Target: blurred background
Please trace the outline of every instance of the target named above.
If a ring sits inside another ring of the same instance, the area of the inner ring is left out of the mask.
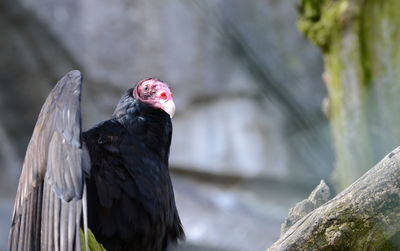
[[[154,76],[166,81],[172,89],[177,109],[173,122],[174,130],[171,149],[170,165],[178,207],[187,237],[186,243],[181,244],[176,250],[264,250],[279,238],[281,224],[288,213],[288,209],[307,196],[321,178],[328,179],[333,167],[333,154],[329,125],[322,112],[321,103],[327,93],[322,79],[323,63],[319,49],[311,44],[297,29],[298,12],[295,1],[265,0],[244,1],[240,0],[166,0],[162,1],[148,0],[1,0],[0,5],[0,245],[0,250],[5,250],[16,189],[24,154],[40,109],[50,90],[63,75],[73,69],[80,69],[84,75],[83,104],[83,121],[85,129],[109,117],[123,92],[145,77]]]

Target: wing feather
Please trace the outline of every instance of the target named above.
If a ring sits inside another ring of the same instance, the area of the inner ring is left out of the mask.
[[[81,116],[80,105],[82,77],[80,71],[71,71],[60,80],[51,92],[45,102],[40,113],[29,144],[27,150],[18,187],[9,238],[9,250],[80,250],[80,235],[79,231],[82,208],[83,194],[85,183],[83,164],[87,170],[87,160],[82,159],[81,130]]]
[[[49,230],[49,220],[47,220],[42,222],[42,224],[37,224],[37,226],[40,230],[41,232],[41,236],[39,236],[39,240],[41,237],[42,242],[41,244],[42,250],[47,250],[49,249],[48,245],[50,241],[49,240],[50,238],[48,228]],[[42,214],[47,216],[48,218],[49,216],[49,212],[51,211],[50,204],[50,196],[49,198],[50,193],[46,187],[44,187],[43,190],[42,199],[43,203],[41,209],[39,204],[38,207],[39,207],[39,211],[42,210]]]

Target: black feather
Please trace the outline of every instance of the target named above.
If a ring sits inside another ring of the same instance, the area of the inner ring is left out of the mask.
[[[185,238],[175,204],[171,181],[169,176],[168,161],[172,130],[171,118],[162,109],[156,109],[131,97],[132,90],[128,90],[121,99],[111,119],[97,125],[83,134],[83,140],[87,146],[92,164],[90,177],[87,181],[89,191],[88,200],[89,227],[93,232],[97,239],[108,250],[124,250],[157,251],[166,250],[170,243],[174,243],[181,238]]]
[[[85,179],[83,174],[82,163],[80,101],[82,77],[80,71],[72,71],[62,78],[50,93],[41,111],[26,153],[22,171],[18,187],[9,237],[8,250],[72,250],[75,245],[75,250],[80,250],[80,246],[76,245],[80,240],[78,233],[82,209],[81,205]]]

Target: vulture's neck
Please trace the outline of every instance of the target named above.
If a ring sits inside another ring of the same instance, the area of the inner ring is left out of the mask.
[[[140,137],[142,141],[149,149],[159,155],[163,162],[168,166],[169,149],[170,147],[172,132],[172,123],[169,115],[161,109],[154,108],[147,104],[133,98],[130,94],[132,90],[128,90],[126,94],[122,97],[113,114],[113,119],[115,119],[125,127],[129,133],[137,137]]]

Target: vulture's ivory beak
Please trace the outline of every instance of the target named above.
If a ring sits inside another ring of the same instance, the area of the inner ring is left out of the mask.
[[[170,116],[172,119],[175,113],[175,105],[173,100],[172,98],[170,99],[164,103],[162,105],[163,110],[170,115]]]

